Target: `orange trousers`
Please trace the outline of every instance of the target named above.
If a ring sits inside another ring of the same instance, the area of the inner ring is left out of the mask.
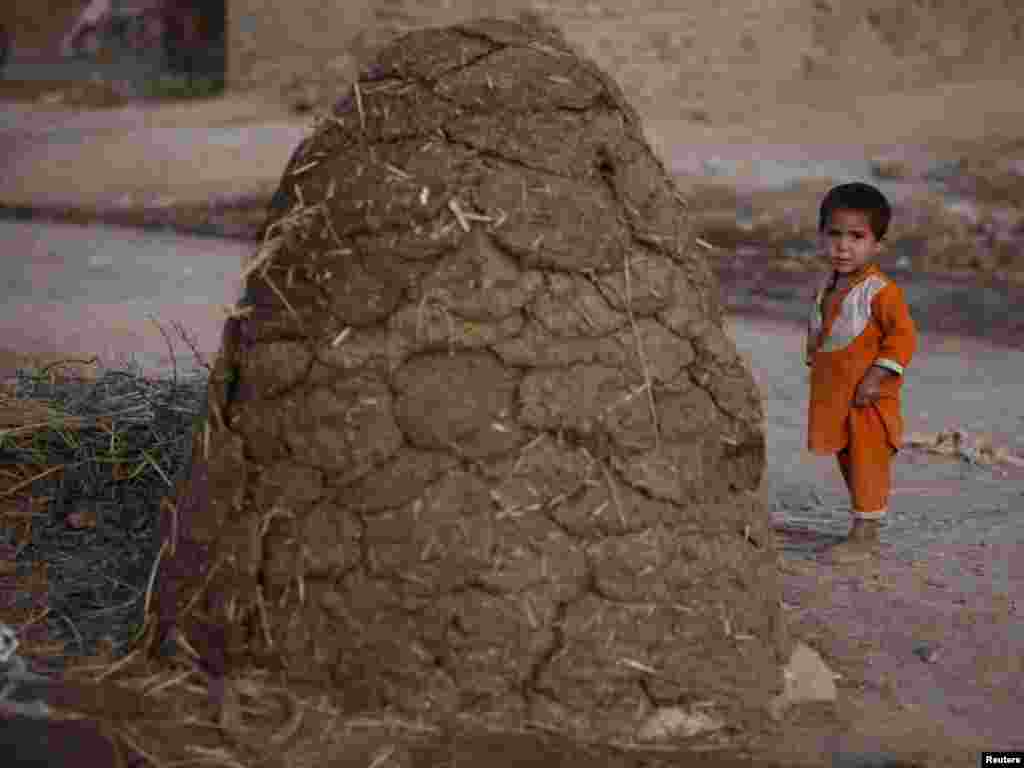
[[[897,451],[890,441],[885,425],[877,408],[873,405],[851,408],[849,419],[849,440],[847,446],[837,453],[839,467],[851,497],[853,516],[860,519],[879,520],[886,515],[891,487],[891,468],[892,460]]]

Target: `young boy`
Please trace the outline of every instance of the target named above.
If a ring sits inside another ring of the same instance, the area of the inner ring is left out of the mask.
[[[809,408],[808,449],[818,455],[835,454],[851,497],[853,522],[849,538],[833,552],[838,559],[857,559],[870,554],[878,540],[878,529],[886,514],[890,490],[892,458],[901,446],[903,425],[900,408],[900,389],[904,372],[916,349],[916,330],[901,290],[878,268],[877,261],[891,216],[891,207],[882,192],[866,183],[849,183],[832,188],[822,201],[819,216],[819,229],[832,270],[818,290],[810,318],[805,361],[811,367]]]

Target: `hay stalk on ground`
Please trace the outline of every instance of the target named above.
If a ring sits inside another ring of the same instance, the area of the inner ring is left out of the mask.
[[[35,511],[19,532],[9,505],[0,516],[0,544],[10,544],[17,554],[13,566],[25,578],[45,563],[48,585],[22,589],[0,617],[26,635],[25,651],[51,646],[56,639],[70,646],[66,658],[49,661],[61,664],[94,652],[104,637],[112,638],[114,650],[125,648],[134,637],[151,594],[157,563],[157,522],[162,502],[187,458],[190,432],[206,395],[207,375],[201,370],[183,379],[171,348],[174,373],[170,380],[146,378],[134,364],[122,370],[108,369],[93,378],[68,372],[67,360],[19,372],[9,380],[0,404],[0,497]],[[193,340],[178,328],[199,364],[204,367]],[[39,598],[48,607],[44,615],[30,605]],[[170,348],[171,335],[161,327]]]

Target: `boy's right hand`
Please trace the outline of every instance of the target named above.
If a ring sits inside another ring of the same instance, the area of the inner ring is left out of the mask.
[[[805,348],[805,362],[808,366],[812,365],[814,352],[816,351],[818,344],[817,345],[818,340],[817,335],[808,332]]]
[[[872,366],[866,373],[859,383],[855,392],[854,403],[854,407],[864,407],[870,405],[878,400],[881,394],[881,382],[890,374],[884,369]]]

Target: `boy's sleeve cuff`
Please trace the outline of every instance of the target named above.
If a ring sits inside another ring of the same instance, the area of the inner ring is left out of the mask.
[[[889,370],[899,375],[903,375],[904,371],[904,367],[897,362],[890,359],[880,358],[874,361],[873,365]]]

